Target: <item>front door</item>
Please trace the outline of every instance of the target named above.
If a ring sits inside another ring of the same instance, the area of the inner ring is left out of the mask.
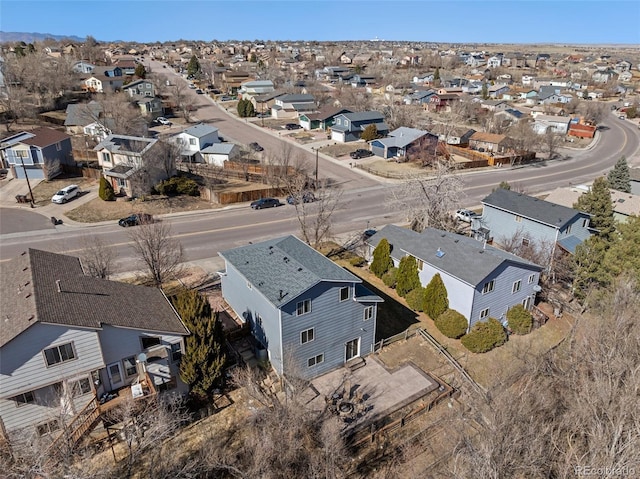
[[[347,362],[355,357],[359,356],[359,338],[353,340],[346,343],[346,360]]]
[[[121,367],[119,362],[115,363],[107,365],[107,370],[111,386],[111,390],[118,389],[124,385],[123,381],[123,377]]]

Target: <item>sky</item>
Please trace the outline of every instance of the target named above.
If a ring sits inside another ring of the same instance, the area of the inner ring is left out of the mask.
[[[144,42],[187,40],[311,40],[324,41],[377,39],[453,43],[550,43],[573,44],[640,44],[640,0],[566,0],[544,1],[504,0],[497,1],[365,0],[256,0],[217,1],[213,0],[92,0],[75,1],[53,0],[0,0],[0,30],[7,32],[32,32],[85,37],[89,35],[100,41],[127,41]]]

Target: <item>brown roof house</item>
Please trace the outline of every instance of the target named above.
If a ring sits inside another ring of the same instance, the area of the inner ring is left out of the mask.
[[[88,277],[79,258],[29,248],[11,261],[0,264],[0,291],[2,299],[2,326],[0,332],[0,436],[11,437],[13,433],[56,436],[62,434],[62,422],[67,425],[64,433],[78,441],[86,430],[74,429],[85,424],[82,418],[91,417],[93,422],[99,415],[104,401],[129,391],[133,397],[166,389],[187,390],[186,385],[179,380],[178,368],[185,337],[189,332],[163,292],[159,289]]]
[[[475,150],[493,153],[500,153],[504,151],[506,147],[507,139],[505,135],[482,132],[475,132],[469,139],[469,147]]]

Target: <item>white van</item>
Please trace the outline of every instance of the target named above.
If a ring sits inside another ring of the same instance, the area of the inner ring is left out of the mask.
[[[79,195],[80,193],[80,188],[76,185],[70,185],[60,190],[52,197],[51,202],[58,204],[62,204]]]

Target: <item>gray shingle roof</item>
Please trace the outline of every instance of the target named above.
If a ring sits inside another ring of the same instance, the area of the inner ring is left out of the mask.
[[[422,130],[406,127],[400,127],[390,132],[388,137],[376,140],[388,147],[399,147],[401,148],[407,146],[428,133],[426,130]]]
[[[483,204],[513,213],[517,215],[538,221],[555,228],[561,228],[578,215],[585,214],[573,209],[552,203],[533,197],[501,188],[498,188],[482,200]]]
[[[188,331],[161,290],[85,276],[79,258],[34,249],[30,249],[13,260],[0,264],[0,296],[2,300],[2,316],[0,320],[0,346],[7,343],[37,322],[98,329],[104,324],[144,330],[188,335]]]
[[[103,110],[102,105],[94,101],[84,104],[68,104],[66,111],[66,118],[64,124],[66,126],[85,126],[94,122],[99,118]]]
[[[384,121],[384,115],[377,111],[365,111],[361,112],[356,112],[343,114],[346,118],[353,122],[368,121],[380,121],[380,122]]]
[[[218,131],[218,128],[205,124],[201,123],[196,125],[195,125],[183,130],[183,132],[194,137],[199,138]]]
[[[322,281],[362,283],[359,278],[336,264],[294,236],[290,235],[283,238],[279,238],[240,247],[221,252],[220,255],[239,272],[276,307],[281,307]]]
[[[482,243],[472,238],[431,228],[427,228],[421,233],[393,225],[387,225],[369,239],[368,244],[376,246],[382,238],[386,238],[392,247],[391,256],[398,260],[409,254],[466,283],[475,286],[479,284],[492,272],[506,261],[538,270],[542,269],[533,263],[514,255]]]
[[[143,154],[159,141],[156,139],[122,135],[116,135],[112,134],[107,137],[94,148],[94,151],[99,151],[105,149],[114,153],[124,153],[126,152]]]

